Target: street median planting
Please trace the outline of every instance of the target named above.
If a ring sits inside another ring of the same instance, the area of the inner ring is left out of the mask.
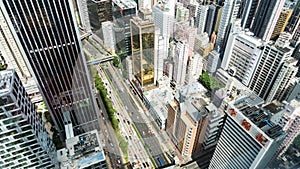
[[[95,86],[101,97],[103,102],[108,115],[110,121],[114,130],[118,132],[119,130],[119,125],[118,127],[119,122],[117,120],[114,115],[115,115],[116,110],[113,107],[112,102],[107,96],[107,89],[105,87],[104,82],[103,84],[102,80],[98,74],[95,77]]]

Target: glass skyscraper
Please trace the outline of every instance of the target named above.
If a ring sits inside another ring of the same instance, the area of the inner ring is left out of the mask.
[[[25,0],[20,1],[14,0],[2,0],[0,4],[1,9],[22,53],[26,56],[25,61],[35,76],[39,87],[49,108],[54,122],[60,133],[64,130],[64,112],[70,113],[71,120],[73,124],[75,133],[80,133],[94,129],[99,128],[99,118],[95,110],[93,97],[91,89],[89,76],[87,74],[87,69],[77,28],[71,0],[41,0],[37,1]]]

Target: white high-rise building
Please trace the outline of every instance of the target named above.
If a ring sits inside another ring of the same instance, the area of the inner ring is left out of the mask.
[[[241,2],[241,0],[226,0],[224,5],[222,14],[219,27],[217,34],[216,46],[223,47],[224,38],[225,38],[226,31],[230,31],[228,29],[228,25],[232,23],[236,20]]]
[[[274,82],[275,82],[277,73],[280,71],[281,66],[286,58],[287,58],[292,55],[292,50],[289,48],[278,48],[271,44],[267,44],[264,48],[262,53],[258,61],[256,68],[254,72],[250,84],[249,82],[249,86],[251,90],[262,98],[265,99],[267,98],[270,91],[273,86]]]
[[[198,81],[199,77],[202,73],[203,65],[203,58],[200,54],[196,53],[193,53],[193,54],[190,58],[187,72],[186,81],[187,84],[190,84]]]
[[[182,41],[184,42],[180,42],[176,43],[175,55],[173,59],[174,61],[174,67],[173,78],[176,82],[177,86],[183,86],[185,82],[186,71],[187,67],[188,56],[189,46],[186,42],[187,41]]]
[[[226,47],[226,48],[222,62],[221,67],[222,68],[227,71],[230,75],[235,77],[241,81],[244,85],[248,86],[252,77],[262,51],[261,49],[262,45],[262,42],[258,39],[251,36],[244,32],[239,32],[241,33],[231,33],[228,39],[228,44],[231,44]]]
[[[0,71],[0,124],[1,122],[0,131],[1,149],[0,168],[57,168],[56,149],[40,118],[35,109],[35,107],[30,100],[18,76],[15,71],[10,69],[8,70]]]
[[[116,42],[115,33],[113,29],[113,22],[109,21],[105,21],[107,22],[102,22],[102,29],[104,41],[104,43],[108,49],[108,51],[109,51],[113,54],[115,54],[115,50]]]
[[[220,57],[219,59],[220,53],[218,51],[214,50],[213,51],[212,50],[206,58],[206,62],[205,67],[206,71],[210,73],[211,74],[215,73],[217,69],[217,67],[220,61]]]
[[[207,19],[207,15],[209,6],[207,5],[199,5],[198,8],[196,21],[197,33],[197,34],[201,34],[204,33],[206,20]]]
[[[1,10],[0,12],[0,26],[2,31],[0,33],[0,53],[4,60],[4,64],[8,65],[7,66],[7,69],[14,69],[18,75],[22,82],[27,92],[31,98],[33,102],[40,101],[42,100],[42,96],[39,94],[39,90],[35,81],[34,78],[30,72],[30,70],[26,63],[24,59],[24,55],[19,47],[18,48],[17,42],[11,31],[8,26],[8,24]]]
[[[278,122],[272,120],[273,114],[266,108],[260,106],[265,102],[255,94],[248,94],[250,95],[243,96],[228,103],[225,109],[227,116],[224,126],[217,144],[217,146],[208,169],[223,169],[227,168],[250,169],[260,169],[265,168],[275,153],[284,137],[282,130]]]
[[[175,3],[171,4],[172,0],[169,1],[159,1],[153,8],[153,19],[156,29],[159,29],[159,31],[156,31],[156,35],[154,35],[158,37],[155,38],[157,46],[156,48],[157,50],[156,55],[157,53],[155,64],[155,72],[157,73],[155,77],[155,81],[160,79],[163,75],[164,60],[168,58],[168,56],[169,40],[174,31],[174,21],[175,23],[174,13]]]
[[[279,71],[274,82],[273,84],[272,82],[272,87],[268,96],[266,100],[267,101],[269,102],[276,99],[281,101],[283,100],[285,95],[288,91],[286,90],[290,89],[287,87],[290,86],[292,82],[293,76],[294,78],[298,70],[298,67],[296,66],[297,62],[298,61],[291,57],[287,59],[286,59],[282,65]]]

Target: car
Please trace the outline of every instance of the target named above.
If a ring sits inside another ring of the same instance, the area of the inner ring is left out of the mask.
[[[132,137],[130,136],[129,135],[129,139],[132,140]]]
[[[126,123],[125,119],[123,119],[123,122]]]
[[[148,168],[150,166],[148,162],[145,162]]]
[[[112,148],[114,146],[111,142],[110,145]]]
[[[120,160],[118,160],[116,161],[120,164],[121,163]]]
[[[118,122],[121,122],[119,121],[121,120],[117,119]]]
[[[128,137],[126,136],[125,135],[125,139],[128,140]]]
[[[128,125],[130,125],[130,121],[127,121]]]

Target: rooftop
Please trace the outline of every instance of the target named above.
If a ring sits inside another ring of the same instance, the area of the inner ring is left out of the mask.
[[[166,119],[167,117],[167,109],[166,105],[172,101],[174,97],[172,93],[172,89],[170,87],[164,86],[165,87],[158,88],[151,90],[145,92],[144,94],[146,98],[147,98],[151,105],[159,116],[160,116],[161,119]]]
[[[273,139],[274,139],[282,135],[282,128],[277,124],[271,121],[271,117],[274,115],[272,112],[276,113],[280,111],[280,109],[276,108],[275,104],[270,104],[264,107],[262,107],[263,102],[264,103],[263,99],[262,99],[253,93],[248,95],[234,101],[233,105],[233,109],[230,109],[230,116],[234,117],[237,121],[241,121],[241,125],[245,127],[245,129],[249,131],[249,133],[255,135],[253,136],[257,136],[257,132],[263,134],[259,131],[261,131],[269,137]],[[251,122],[250,124],[248,120],[252,121]],[[241,114],[237,113],[242,113],[242,116]],[[242,118],[245,117],[247,118]]]
[[[0,71],[0,96],[1,96],[7,93],[8,91],[9,93],[10,87],[12,84],[13,75],[15,71],[13,70],[2,70],[4,71]]]
[[[101,161],[105,161],[105,156],[99,140],[97,130],[94,130],[74,137],[72,137],[66,140],[66,148],[58,150],[57,153],[58,159],[60,163],[60,167],[63,169],[66,169],[70,167],[70,166],[74,168],[83,168],[88,167],[94,164],[100,163]]]
[[[125,9],[136,8],[137,6],[136,2],[133,0],[113,0],[114,3],[124,10]]]

